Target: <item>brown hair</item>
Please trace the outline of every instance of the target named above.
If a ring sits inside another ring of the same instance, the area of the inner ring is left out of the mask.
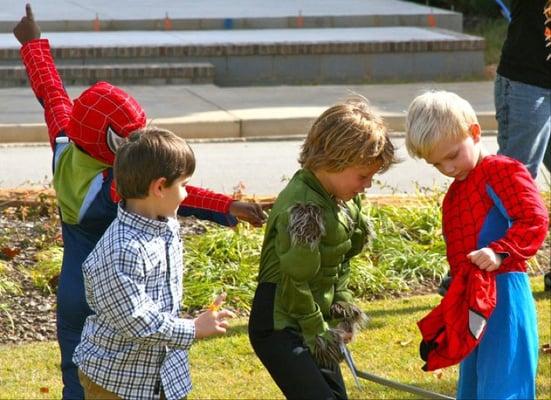
[[[148,127],[137,131],[131,134],[123,145],[117,150],[114,165],[114,174],[118,193],[122,199],[145,198],[149,193],[149,187],[152,181],[162,177],[166,178],[165,186],[169,186],[177,179],[183,176],[188,177],[192,175],[195,169],[195,160],[194,153],[185,140],[166,130],[153,127]]]
[[[334,105],[321,114],[313,124],[302,146],[298,161],[302,167],[313,171],[321,169],[331,172],[339,172],[350,166],[363,165],[370,165],[378,161],[382,162],[381,172],[386,171],[393,164],[397,162],[394,152],[394,147],[388,136],[387,130],[380,116],[373,111],[364,97],[360,96],[355,96],[339,104]]]

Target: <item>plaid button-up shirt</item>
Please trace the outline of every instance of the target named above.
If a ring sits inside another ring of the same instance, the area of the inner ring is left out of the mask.
[[[178,318],[183,291],[182,284],[183,268],[182,249],[178,220],[155,221],[126,211],[119,205],[117,220],[113,222],[83,265],[84,281],[88,303],[95,314],[88,317],[85,323],[80,344],[76,348],[73,360],[92,381],[126,399],[153,399],[159,396],[161,382],[167,399],[181,399],[191,390],[191,383],[187,350],[192,344],[195,334],[193,320]]]

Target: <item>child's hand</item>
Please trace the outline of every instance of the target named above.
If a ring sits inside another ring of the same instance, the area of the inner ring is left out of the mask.
[[[266,216],[261,205],[254,203],[237,201],[233,201],[230,206],[229,211],[233,216],[239,219],[247,222],[256,227],[260,227],[264,224],[266,220]]]
[[[343,330],[341,334],[341,337],[344,343],[346,344],[351,343],[354,337],[354,333],[349,331],[345,331]]]
[[[229,326],[229,324],[226,318],[234,318],[235,314],[230,311],[225,309],[218,311],[219,308],[223,303],[226,297],[226,293],[219,294],[216,299],[208,308],[208,310],[202,313],[194,320],[195,328],[195,337],[199,339],[218,334],[221,334],[225,333]]]
[[[32,11],[31,6],[28,2],[26,5],[26,16],[22,17],[21,21],[17,24],[13,30],[13,32],[18,41],[23,45],[29,41],[35,39],[39,39],[41,35],[40,28],[34,19]]]
[[[502,258],[491,249],[486,247],[481,249],[473,251],[467,254],[467,258],[481,269],[490,272],[498,269],[502,262]]]

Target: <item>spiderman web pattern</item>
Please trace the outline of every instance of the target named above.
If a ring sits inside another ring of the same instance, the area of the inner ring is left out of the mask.
[[[76,100],[69,124],[71,139],[94,157],[112,164],[114,155],[107,145],[107,131],[109,127],[121,137],[126,137],[132,132],[145,126],[146,122],[145,113],[135,99],[120,89],[106,82],[99,82],[86,91]]]

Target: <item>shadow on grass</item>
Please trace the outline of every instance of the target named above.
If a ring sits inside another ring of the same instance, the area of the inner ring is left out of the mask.
[[[367,313],[369,320],[365,330],[369,330],[381,328],[388,325],[383,318],[386,316],[393,314],[405,314],[420,311],[429,310],[433,307],[428,306],[424,307],[417,306],[419,307],[409,307],[399,310],[381,310],[371,311]],[[206,338],[200,340],[207,341],[223,337],[239,337],[244,335],[248,336],[248,324],[244,322],[234,324],[230,323],[230,327],[226,334],[221,336],[213,336]]]
[[[542,291],[533,291],[533,296],[535,300],[550,299],[551,299],[551,291],[546,291],[540,290]]]
[[[369,319],[366,330],[381,328],[387,325],[383,318],[394,315],[402,315],[425,311],[426,312],[430,311],[435,305],[427,305],[425,306],[411,306],[394,309],[382,309],[365,311]],[[230,323],[230,327],[227,333],[222,336],[228,337],[248,335],[248,323],[240,321],[239,323]],[[549,292],[543,292],[539,293],[533,293],[535,298],[539,294],[549,297],[550,296]],[[212,336],[207,338],[201,339],[206,341],[218,338],[219,336]]]
[[[367,317],[382,317],[394,315],[399,315],[415,313],[415,312],[428,311],[432,309],[436,304],[432,305],[403,307],[389,310],[390,309],[383,309],[366,311]]]

